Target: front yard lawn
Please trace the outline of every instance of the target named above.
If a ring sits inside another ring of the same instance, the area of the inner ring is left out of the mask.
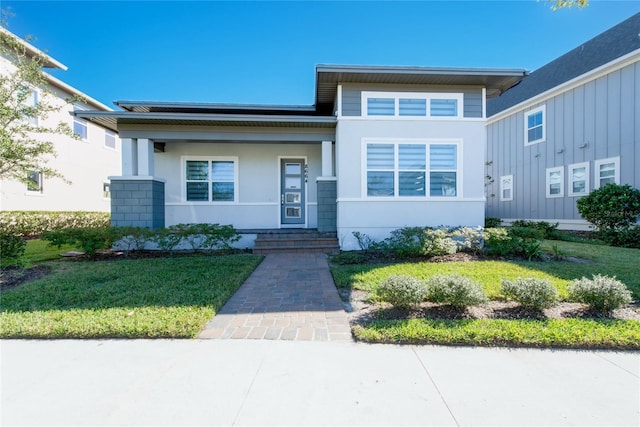
[[[364,315],[352,314],[352,327],[355,338],[371,342],[529,346],[555,347],[640,349],[640,321],[593,317],[593,313],[581,312],[570,318],[524,317],[511,307],[500,310],[516,313],[515,318],[476,318],[468,312],[454,318],[448,313],[440,316],[438,309],[431,307],[409,313],[376,306],[375,302],[369,301],[374,309]],[[561,299],[567,297],[567,287],[572,279],[599,274],[614,276],[626,284],[637,302],[640,298],[640,250],[556,241],[545,241],[543,248],[550,253],[555,244],[555,252],[565,256],[564,260],[539,261],[491,260],[448,262],[404,262],[389,264],[332,265],[332,275],[343,297],[353,298],[352,294],[366,294],[391,275],[403,274],[425,279],[437,274],[461,274],[479,282],[491,300],[503,300],[500,290],[500,280],[522,277],[546,278],[557,288]],[[371,310],[370,306],[361,310]]]
[[[261,256],[244,254],[224,256],[191,256],[108,261],[47,263],[54,270],[49,276],[0,293],[0,338],[186,338],[195,337],[208,321],[232,295],[262,260]]]

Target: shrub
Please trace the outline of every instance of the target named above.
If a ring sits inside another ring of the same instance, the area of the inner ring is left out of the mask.
[[[484,227],[487,228],[496,228],[500,226],[502,222],[503,221],[499,218],[491,217],[485,217],[485,223]]]
[[[435,229],[428,227],[405,227],[391,232],[391,236],[378,245],[380,249],[392,252],[397,256],[404,258],[409,257],[432,256],[451,254],[457,252],[457,245],[450,235],[448,229],[444,228],[439,229]]]
[[[475,253],[482,252],[484,241],[482,228],[458,227],[450,230],[449,235],[456,244],[458,251]]]
[[[558,234],[558,229],[559,223],[552,224],[545,221],[537,221],[517,220],[512,223],[512,227],[528,228],[532,228],[538,230],[542,233],[542,238],[548,239],[552,239],[556,238]]]
[[[636,225],[636,226],[615,230],[608,230],[599,232],[595,235],[605,242],[610,245],[632,248],[640,248],[640,226]]]
[[[351,251],[343,252],[331,258],[331,262],[342,265],[355,264],[360,264],[364,263],[368,261],[368,257],[362,253]]]
[[[43,234],[42,238],[48,241],[53,245],[59,247],[65,244],[74,246],[83,251],[88,257],[94,257],[97,250],[110,248],[118,237],[117,229],[110,227],[88,228],[69,228],[47,232]]]
[[[485,250],[490,254],[504,256],[520,256],[525,257],[530,260],[541,257],[541,245],[543,236],[542,231],[536,228],[524,227],[511,227],[507,229],[499,228],[489,229],[485,230]]]
[[[514,281],[503,280],[501,284],[503,294],[508,298],[516,301],[524,307],[540,311],[546,308],[550,308],[558,302],[558,290],[547,280],[535,278],[519,278]]]
[[[376,288],[376,296],[382,301],[387,302],[397,308],[406,309],[419,305],[424,300],[425,292],[425,287],[423,283],[417,279],[411,276],[401,275],[391,275]]]
[[[458,246],[455,241],[451,238],[447,229],[432,229],[426,228],[424,231],[424,240],[422,254],[428,256],[435,256],[453,254],[457,252]]]
[[[176,248],[179,244],[184,243],[188,244],[194,252],[205,250],[213,250],[215,249],[226,250],[231,248],[231,244],[239,240],[240,236],[232,225],[207,224],[202,223],[200,224],[179,224],[171,226],[156,232],[155,240],[160,248],[164,250],[170,251]]]
[[[79,227],[83,228],[106,227],[110,225],[110,214],[102,212],[58,212],[36,211],[2,211],[0,214],[0,231],[12,233],[19,236],[29,237],[38,236],[48,231]]]
[[[119,238],[118,242],[118,246],[127,251],[144,250],[147,243],[153,241],[157,235],[157,232],[146,227],[117,227],[115,231]]]
[[[437,275],[430,278],[427,282],[427,300],[436,303],[447,304],[459,308],[481,304],[487,301],[486,295],[479,284],[464,276],[458,275]]]
[[[577,208],[581,216],[586,220],[594,225],[601,232],[614,230],[618,230],[630,228],[637,220],[640,213],[640,190],[634,188],[629,185],[608,184],[593,191],[588,195],[581,198],[577,201]]]
[[[369,236],[363,233],[361,233],[356,231],[352,233],[353,235],[356,239],[361,250],[366,252],[375,246],[375,241]]]
[[[26,247],[26,242],[19,236],[12,233],[4,232],[0,232],[0,266],[5,267],[17,265],[18,266],[22,264],[22,260],[21,259],[24,254]]]
[[[570,300],[587,304],[593,308],[600,311],[608,312],[632,302],[632,295],[625,285],[614,277],[598,275],[593,275],[593,279],[583,278],[574,280],[568,287],[569,295]]]

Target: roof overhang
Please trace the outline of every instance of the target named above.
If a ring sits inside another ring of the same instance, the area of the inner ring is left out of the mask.
[[[334,103],[338,85],[345,83],[384,84],[415,85],[481,86],[486,88],[488,99],[499,95],[521,81],[529,73],[523,69],[452,68],[414,67],[373,66],[323,65],[317,65],[316,70],[316,107]]]
[[[125,111],[147,113],[151,112],[178,113],[216,113],[227,114],[235,112],[239,114],[285,115],[313,115],[316,111],[315,106],[311,105],[274,105],[252,104],[207,103],[177,102],[139,101],[126,101],[118,100],[113,103]]]
[[[1,33],[15,40],[24,51],[25,54],[30,58],[37,57],[41,58],[42,62],[42,67],[47,68],[52,68],[61,69],[65,71],[69,68],[68,67],[24,40],[19,37],[8,30],[6,28],[0,27],[0,33]]]
[[[118,125],[160,125],[183,126],[229,126],[258,127],[299,128],[335,128],[337,121],[335,117],[329,116],[264,115],[248,114],[194,113],[172,113],[113,111],[80,110],[72,112],[73,115],[87,120],[106,128],[118,132]]]

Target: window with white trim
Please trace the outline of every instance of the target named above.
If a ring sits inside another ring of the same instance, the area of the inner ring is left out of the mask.
[[[38,118],[36,113],[35,115],[35,108],[38,103],[38,93],[36,89],[34,89],[24,86],[20,89],[25,90],[18,96],[25,96],[23,103],[24,107],[26,107],[24,121],[25,122],[31,125],[36,126],[38,125]]]
[[[237,201],[237,158],[213,158],[209,159],[189,159],[185,160],[185,200],[195,202],[233,202]]]
[[[81,140],[86,141],[87,139],[87,122],[83,119],[74,116],[73,121],[73,133],[81,138]]]
[[[589,162],[583,162],[585,163],[572,164],[568,166],[568,181],[569,189],[568,194],[570,197],[583,196],[589,194],[589,179],[590,175],[589,168]]]
[[[500,176],[500,201],[513,201],[513,175]]]
[[[30,171],[27,176],[27,191],[33,193],[43,193],[43,173],[39,171]]]
[[[404,92],[379,92],[363,91],[361,97],[362,117],[392,117],[415,118],[462,118],[463,93],[426,93]]]
[[[105,148],[114,149],[115,151],[116,147],[116,137],[115,133],[107,130],[105,130],[105,139],[104,144]]]
[[[546,109],[544,105],[528,112],[524,113],[524,125],[525,133],[524,137],[525,145],[530,145],[543,142],[546,140]]]
[[[620,161],[620,157],[612,157],[614,158],[609,158],[597,160],[594,163],[595,175],[594,184],[594,188],[599,188],[609,183],[620,184],[620,169],[619,165]]]
[[[416,143],[408,142],[367,142],[365,146],[366,152],[365,167],[366,197],[456,197],[458,193],[458,145],[454,143]]]
[[[564,166],[546,169],[546,197],[551,198],[564,197]]]

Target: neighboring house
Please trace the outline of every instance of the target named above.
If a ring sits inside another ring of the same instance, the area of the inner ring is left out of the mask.
[[[36,124],[55,128],[59,122],[65,122],[81,137],[77,140],[63,135],[46,136],[46,139],[54,143],[57,156],[48,162],[48,166],[60,172],[71,184],[67,183],[60,179],[44,176],[41,171],[33,170],[29,176],[30,184],[6,180],[0,181],[0,209],[7,211],[19,210],[26,211],[110,211],[110,184],[108,176],[119,174],[121,157],[119,139],[117,133],[71,114],[73,110],[87,110],[112,111],[110,108],[54,77],[45,73],[49,91],[54,95],[44,93],[40,88],[33,88],[33,95],[30,101],[36,103],[42,100],[42,96],[55,97],[51,101],[62,108],[56,113],[50,114],[43,123]],[[0,28],[5,34],[9,34],[19,40],[29,55],[45,55],[32,45],[21,40],[4,29]],[[44,68],[67,70],[66,66],[46,54]],[[15,68],[9,59],[0,56],[0,73],[11,73]],[[83,100],[72,104],[68,102],[70,98]]]
[[[316,97],[314,106],[270,106],[116,101],[122,111],[77,111],[73,114],[121,134],[123,175],[111,177],[112,224],[157,227],[183,223],[210,223],[231,224],[246,233],[285,228],[313,229],[336,233],[342,249],[357,249],[357,243],[351,232],[358,231],[380,240],[393,230],[405,226],[482,225],[484,221],[484,193],[485,101],[517,83],[526,74],[524,70],[450,69],[407,67],[327,66],[316,66]]]
[[[487,217],[500,217],[508,222],[518,219],[557,222],[565,229],[587,229],[588,223],[582,219],[576,208],[576,201],[591,191],[608,183],[628,184],[640,189],[640,13],[630,18],[530,74],[517,85],[500,96],[489,101],[487,105],[487,176],[495,181],[487,187]]]

